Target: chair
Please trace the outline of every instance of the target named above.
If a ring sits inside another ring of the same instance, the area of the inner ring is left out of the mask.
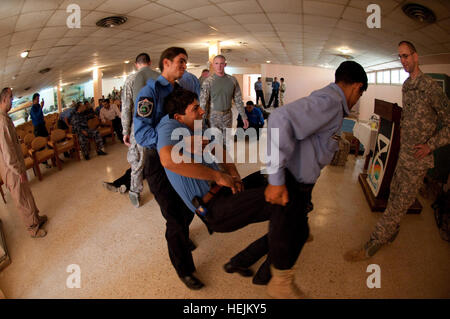
[[[74,134],[67,133],[63,130],[59,129],[54,129],[50,135],[50,139],[48,144],[55,152],[56,157],[58,158],[60,153],[61,154],[66,152],[70,152],[72,156],[75,155],[75,157],[79,162],[80,158],[80,149],[77,138]]]
[[[17,136],[18,136],[21,141],[23,141],[26,134],[27,136],[28,132],[27,132],[22,129],[16,129]]]
[[[49,159],[52,159],[53,166],[57,165],[59,170],[62,169],[60,160],[56,155],[55,150],[47,148],[47,139],[43,137],[36,137],[31,144],[31,148],[29,151],[36,165],[45,162]],[[39,171],[38,174],[39,180],[42,180],[42,176]]]
[[[33,168],[34,175],[39,177],[41,174],[40,170],[39,165],[36,165],[34,160],[30,155],[28,147],[23,143],[21,143],[22,154],[23,154],[26,170]]]
[[[5,194],[4,193],[2,188],[3,182],[0,176],[0,193],[5,204],[6,204]]]
[[[99,132],[101,137],[111,136],[111,141],[114,145],[115,141],[115,137],[114,130],[112,123],[113,122],[105,123],[107,124],[102,124],[98,118],[94,117],[88,121],[88,127],[91,129],[97,129]]]
[[[30,133],[27,133],[24,137],[24,141],[25,145],[29,148],[31,147],[31,144],[32,142],[35,138],[34,134]]]

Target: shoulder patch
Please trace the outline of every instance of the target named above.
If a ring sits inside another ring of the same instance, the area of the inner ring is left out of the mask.
[[[154,105],[153,98],[149,97],[141,97],[138,102],[137,111],[138,116],[143,117],[148,117],[152,114],[154,107]]]

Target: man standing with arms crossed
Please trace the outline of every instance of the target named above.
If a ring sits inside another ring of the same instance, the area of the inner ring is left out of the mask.
[[[32,238],[36,238],[45,237],[47,233],[42,227],[47,220],[47,215],[39,216],[39,211],[35,203],[27,178],[25,165],[22,152],[15,129],[14,125],[8,114],[12,104],[12,92],[10,88],[4,88],[0,94],[0,175],[6,186],[10,192],[16,207],[28,231]]]
[[[134,102],[139,92],[145,85],[148,79],[156,80],[159,75],[159,73],[150,69],[151,63],[150,56],[146,53],[141,53],[136,57],[135,66],[139,72],[137,72],[128,76],[124,84],[122,95],[122,109],[121,116],[123,131],[123,141],[128,147],[127,159],[131,166],[131,175],[129,197],[132,204],[136,207],[140,207],[140,194],[143,190],[143,174],[145,153],[145,148],[136,143],[133,130],[133,122]]]
[[[190,289],[200,289],[205,285],[193,275],[195,268],[191,252],[195,247],[189,238],[189,227],[194,215],[186,206],[169,182],[156,149],[157,139],[156,127],[161,119],[166,113],[164,109],[165,98],[175,89],[180,86],[174,81],[182,77],[185,70],[188,56],[184,48],[170,47],[162,52],[159,62],[159,67],[162,73],[156,80],[149,80],[146,85],[139,93],[135,101],[134,124],[134,132],[137,143],[146,148],[144,163],[144,175],[147,180],[149,187],[160,207],[163,216],[166,220],[166,237],[170,259],[181,281]]]
[[[244,108],[240,87],[235,77],[232,76],[225,73],[224,68],[227,66],[225,57],[222,55],[217,55],[213,60],[214,75],[210,76],[203,82],[200,97],[200,105],[206,113],[206,117],[209,121],[210,127],[215,127],[222,131],[223,134],[224,144],[226,144],[226,129],[232,127],[232,101],[234,100],[237,109],[242,118],[244,125],[244,129],[248,129],[249,123]]]
[[[410,76],[404,83],[402,89],[403,106],[401,124],[400,150],[396,167],[390,187],[390,194],[386,210],[376,225],[367,243],[361,248],[348,251],[343,257],[349,261],[359,261],[368,259],[374,255],[383,245],[394,241],[398,233],[401,219],[414,202],[428,169],[434,167],[434,160],[432,151],[450,143],[450,112],[448,104],[448,99],[435,81],[430,77],[423,74],[419,67],[418,54],[413,44],[407,41],[400,41],[398,49],[398,55],[404,69]],[[441,130],[437,130],[439,122],[442,126]]]

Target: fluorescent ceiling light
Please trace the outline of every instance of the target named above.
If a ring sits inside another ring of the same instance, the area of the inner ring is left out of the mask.
[[[23,58],[26,58],[28,56],[29,52],[29,50],[26,50],[24,51],[19,55]]]

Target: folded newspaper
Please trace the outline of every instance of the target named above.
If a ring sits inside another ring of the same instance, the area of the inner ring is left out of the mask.
[[[0,271],[4,268],[9,265],[11,261],[10,260],[7,249],[6,244],[4,232],[3,231],[2,222],[0,219]]]

